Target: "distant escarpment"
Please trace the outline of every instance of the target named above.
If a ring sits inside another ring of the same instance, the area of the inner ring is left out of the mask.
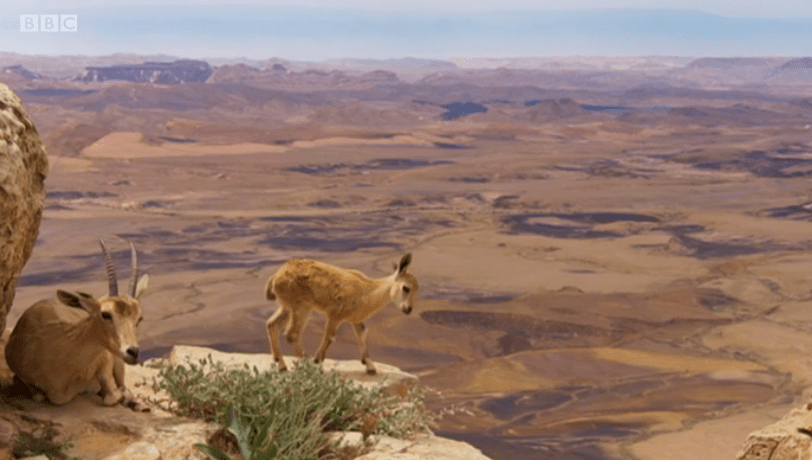
[[[729,69],[737,67],[773,67],[781,62],[780,58],[756,57],[708,57],[694,60],[685,67],[688,69]]]
[[[326,71],[315,69],[309,69],[302,72],[290,72],[283,66],[277,64],[268,69],[260,69],[242,64],[226,65],[217,68],[208,83],[240,84],[289,91],[363,90],[367,90],[382,85],[399,85],[403,83],[393,71],[375,70],[359,75],[353,75],[338,70]]]
[[[790,60],[775,68],[770,75],[770,83],[777,84],[803,85],[808,84],[810,77],[812,77],[812,57],[804,57]]]
[[[538,122],[573,117],[586,114],[586,110],[581,105],[569,98],[563,98],[561,99],[531,100],[525,101],[525,106],[530,108],[525,113],[527,121]]]
[[[146,62],[142,64],[126,65],[119,65],[104,67],[87,67],[83,75],[77,77],[75,81],[90,82],[99,82],[112,80],[142,83],[172,84],[204,82],[212,75],[213,70],[207,62],[195,60],[179,60],[172,62],[165,63],[157,62]]]
[[[807,69],[812,69],[812,57],[805,57],[791,60],[785,63],[776,69],[778,71],[792,70]]]
[[[0,71],[0,73],[8,75],[15,75],[24,79],[27,80],[43,79],[44,77],[33,72],[32,72],[21,65],[13,65],[11,66],[3,67]]]
[[[0,291],[0,331],[5,331],[5,318],[12,304],[20,274],[31,254],[39,232],[39,228],[45,196],[44,181],[48,171],[48,163],[45,149],[34,124],[23,108],[20,99],[6,86],[0,83],[0,217]]]

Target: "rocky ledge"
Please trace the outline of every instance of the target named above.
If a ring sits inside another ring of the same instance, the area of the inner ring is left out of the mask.
[[[168,410],[172,402],[168,395],[154,391],[152,383],[158,372],[152,359],[143,365],[128,366],[126,375],[127,385],[136,397],[150,406],[151,412],[135,412],[121,406],[108,407],[100,406],[97,396],[82,396],[63,406],[39,403],[23,398],[6,398],[7,407],[0,414],[0,460],[15,458],[11,451],[20,433],[40,432],[53,429],[57,441],[71,443],[67,453],[70,457],[115,460],[207,459],[192,446],[196,443],[205,443],[221,428],[216,425],[173,415]],[[429,433],[405,440],[396,439],[383,436],[371,436],[374,448],[357,459],[366,460],[457,460],[488,460],[486,456],[468,444],[438,437]],[[192,363],[197,364],[211,356],[212,361],[221,363],[227,368],[257,367],[261,371],[269,369],[272,361],[268,354],[225,353],[202,347],[176,346],[165,360],[170,364]],[[376,363],[378,375],[368,376],[359,361],[337,361],[327,359],[323,365],[325,369],[333,370],[366,386],[384,385],[393,392],[417,383],[417,377],[382,363]],[[342,438],[344,443],[362,443],[361,433],[339,432],[334,435]],[[295,358],[286,357],[289,363],[295,362]]]
[[[742,448],[737,456],[737,460],[795,460],[812,458],[812,401],[799,408],[794,409],[779,420],[763,428],[753,432],[748,436]]]

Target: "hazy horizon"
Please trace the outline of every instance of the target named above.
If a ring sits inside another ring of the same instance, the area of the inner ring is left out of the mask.
[[[475,57],[584,56],[808,56],[808,45],[812,40],[812,7],[793,0],[768,7],[755,1],[731,2],[620,0],[599,3],[589,0],[539,2],[512,0],[492,7],[482,2],[465,3],[452,0],[429,3],[421,0],[407,4],[384,5],[358,0],[346,3],[313,0],[298,3],[246,1],[231,4],[218,1],[162,3],[145,0],[123,4],[81,3],[41,1],[8,9],[0,17],[0,39],[6,45],[0,50],[23,54],[56,55],[162,54],[192,58],[245,58],[261,60],[276,57],[290,60],[315,61],[346,58],[381,59],[409,57],[431,59]],[[20,15],[77,15],[77,32],[21,32],[20,19]]]

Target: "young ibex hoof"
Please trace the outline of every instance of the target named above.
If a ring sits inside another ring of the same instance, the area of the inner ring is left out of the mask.
[[[134,411],[139,412],[151,412],[151,408],[134,399],[122,401],[122,405]]]

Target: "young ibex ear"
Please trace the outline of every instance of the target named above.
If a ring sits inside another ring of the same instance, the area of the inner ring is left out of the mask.
[[[57,294],[58,299],[64,304],[73,308],[80,308],[85,310],[89,313],[93,314],[99,310],[100,308],[98,301],[88,294],[83,292],[72,293],[58,289]]]
[[[397,267],[396,267],[398,275],[404,273],[406,268],[407,268],[411,261],[412,256],[411,253],[406,253],[401,259]]]
[[[144,274],[137,282],[134,294],[134,298],[139,299],[144,292],[147,288],[149,279],[147,274]]]

